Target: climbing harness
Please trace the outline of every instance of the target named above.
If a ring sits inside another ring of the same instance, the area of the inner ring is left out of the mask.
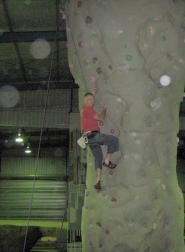
[[[85,133],[83,134],[82,135],[77,141],[78,145],[83,149],[85,149],[87,147],[88,139],[87,134]]]

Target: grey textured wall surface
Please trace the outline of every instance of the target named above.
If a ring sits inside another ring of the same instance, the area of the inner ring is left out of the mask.
[[[104,105],[107,109],[107,118],[101,128],[102,132],[117,135],[120,141],[120,153],[116,153],[114,159],[119,165],[111,176],[108,171],[103,169],[103,191],[98,193],[93,190],[94,178],[93,161],[90,153],[88,153],[87,187],[83,213],[82,229],[83,247],[84,252],[98,251],[109,252],[184,252],[183,221],[183,198],[177,182],[176,169],[177,135],[179,128],[179,105],[183,96],[185,75],[184,66],[185,54],[184,50],[185,46],[184,33],[185,25],[184,21],[185,5],[184,1],[165,0],[161,1],[135,0],[130,1],[114,0],[79,0],[77,1],[70,1],[66,9],[67,13],[67,23],[69,58],[69,64],[75,80],[81,86],[81,95],[86,91],[98,87],[98,93],[96,99],[96,109],[100,110]],[[171,78],[171,85],[164,87],[160,85],[160,79],[164,74]]]

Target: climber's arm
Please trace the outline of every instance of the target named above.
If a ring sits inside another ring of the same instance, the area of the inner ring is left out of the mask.
[[[94,119],[99,120],[97,121],[101,121],[105,119],[106,113],[106,108],[105,108],[100,112],[96,112],[96,116],[95,114]],[[94,87],[93,91],[92,92],[93,96],[95,97],[97,93],[97,87]]]
[[[98,114],[98,111],[94,117],[96,120],[101,121],[105,119],[106,113],[106,109],[105,108],[100,112]]]

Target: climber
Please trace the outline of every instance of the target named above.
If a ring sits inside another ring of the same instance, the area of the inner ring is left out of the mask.
[[[100,190],[101,188],[101,175],[102,167],[103,155],[101,147],[101,145],[106,145],[107,147],[107,155],[103,163],[103,165],[111,169],[117,168],[116,167],[116,163],[115,165],[112,161],[112,154],[117,151],[119,150],[119,145],[118,138],[112,135],[110,135],[104,134],[100,132],[99,123],[103,121],[105,118],[106,114],[106,110],[105,108],[99,113],[94,110],[95,98],[95,92],[88,92],[84,95],[83,106],[80,111],[81,125],[81,133],[85,134],[87,137],[89,146],[95,159],[95,163],[96,175],[97,180],[95,185],[95,189]]]

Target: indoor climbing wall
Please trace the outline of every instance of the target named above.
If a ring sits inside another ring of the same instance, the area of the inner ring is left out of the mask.
[[[107,108],[107,118],[101,126],[101,132],[118,136],[120,143],[120,151],[114,155],[114,161],[118,163],[118,167],[113,171],[103,168],[103,190],[98,193],[94,190],[95,178],[93,159],[90,151],[88,151],[87,186],[83,210],[82,225],[83,252],[167,252],[184,252],[184,238],[183,234],[184,220],[183,198],[177,182],[176,170],[177,135],[179,127],[179,105],[184,93],[185,70],[185,2],[181,0],[158,0],[154,1],[146,0],[74,0],[70,0],[66,6],[69,65],[76,82],[80,85],[80,91],[81,99],[84,92],[97,88],[96,109]],[[106,150],[104,146],[102,148],[105,154]]]

